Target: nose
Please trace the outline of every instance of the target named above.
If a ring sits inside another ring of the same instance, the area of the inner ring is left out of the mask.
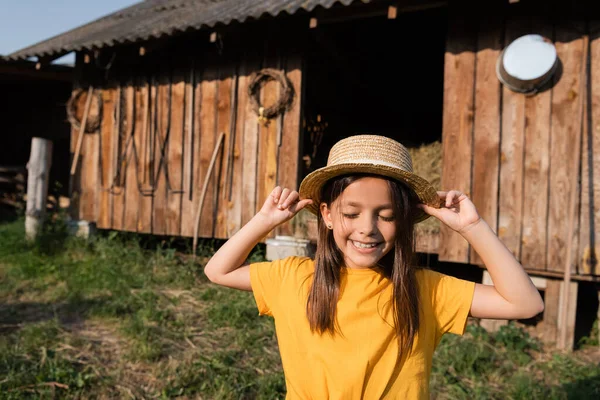
[[[377,230],[377,220],[376,216],[370,215],[365,213],[360,217],[358,229],[361,234],[368,236],[373,235]]]

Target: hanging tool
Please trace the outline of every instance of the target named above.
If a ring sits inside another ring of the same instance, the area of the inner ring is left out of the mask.
[[[193,244],[193,252],[194,258],[196,255],[196,250],[197,244],[200,218],[203,206],[209,180],[219,151],[223,143],[225,133],[221,132],[216,145],[214,149],[210,163],[207,172],[205,176],[201,194],[198,206],[196,210],[194,231]]]
[[[84,112],[80,126],[80,130],[76,147],[76,151],[73,160],[70,173],[71,176],[75,174],[79,156],[80,153],[86,126],[87,124],[87,120],[91,103],[93,91],[93,87],[94,86],[90,85],[88,91]]]

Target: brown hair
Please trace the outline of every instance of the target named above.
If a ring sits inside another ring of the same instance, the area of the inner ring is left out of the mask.
[[[395,327],[399,343],[399,357],[411,351],[414,339],[419,328],[419,299],[414,267],[411,266],[414,254],[414,220],[418,199],[413,191],[403,183],[380,176],[374,176],[387,180],[394,208],[396,235],[394,248],[380,260],[380,267],[393,286],[393,311]],[[343,255],[335,242],[332,231],[326,227],[320,212],[318,218],[318,243],[315,255],[315,271],[307,302],[307,314],[312,332],[335,334],[336,309],[340,290],[340,276],[344,261]],[[373,175],[353,174],[332,179],[323,187],[321,199],[329,207],[350,184],[363,177]]]

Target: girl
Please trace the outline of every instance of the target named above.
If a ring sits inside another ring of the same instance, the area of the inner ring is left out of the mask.
[[[257,214],[219,249],[205,267],[205,274],[216,284],[253,292],[260,315],[268,315],[274,318],[289,399],[428,399],[430,370],[434,351],[444,333],[463,334],[468,317],[499,319],[530,318],[543,311],[543,303],[539,293],[519,263],[480,216],[467,196],[456,190],[437,192],[427,181],[413,173],[410,155],[405,147],[389,138],[373,135],[357,135],[339,141],[331,148],[327,166],[311,173],[302,182],[298,192],[276,186]],[[481,257],[494,282],[493,286],[478,284],[411,265],[414,246],[414,224],[433,216],[463,236]],[[294,257],[248,265],[244,262],[252,248],[273,229],[305,207],[318,216],[318,240],[315,258]]]

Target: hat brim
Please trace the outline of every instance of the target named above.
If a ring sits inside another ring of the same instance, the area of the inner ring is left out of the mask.
[[[322,187],[331,179],[340,176],[350,174],[367,174],[380,175],[394,179],[404,183],[414,191],[422,203],[436,208],[440,208],[440,200],[436,190],[428,181],[415,174],[398,169],[390,166],[382,165],[357,163],[327,166],[316,170],[307,175],[300,184],[299,193],[301,199],[310,199],[314,202],[305,208],[313,214],[318,215],[321,201],[320,196]],[[431,216],[420,209],[415,218],[415,223],[422,222]]]

